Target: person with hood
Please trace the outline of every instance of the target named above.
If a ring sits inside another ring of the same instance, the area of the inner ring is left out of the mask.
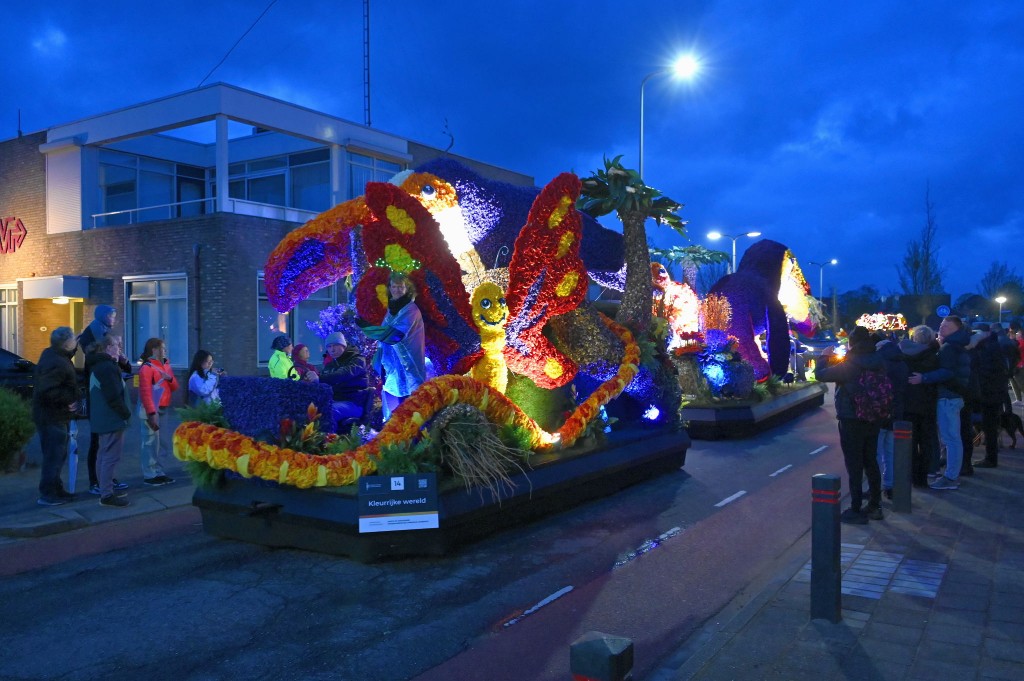
[[[124,492],[119,493],[115,487],[113,473],[122,455],[125,430],[128,426],[131,415],[123,373],[118,364],[120,354],[120,338],[107,333],[92,345],[86,356],[86,367],[90,377],[89,382],[90,404],[89,419],[91,432],[97,435],[99,441],[98,462],[100,506],[124,507],[130,505]]]
[[[72,361],[77,348],[77,342],[73,331],[70,327],[62,326],[54,329],[50,336],[50,346],[42,351],[34,370],[32,408],[33,417],[39,437],[42,459],[38,504],[46,506],[61,505],[73,499],[73,495],[66,491],[61,478],[61,471],[67,458],[69,439],[69,421],[77,411],[80,398],[77,376]]]
[[[999,418],[1005,401],[1008,397],[1009,362],[1006,354],[1001,347],[999,337],[1003,335],[1001,327],[987,333],[980,334],[980,340],[970,352],[972,357],[972,371],[977,375],[979,392],[978,401],[981,417],[981,424],[985,439],[985,458],[972,464],[978,468],[995,468],[998,464],[999,434]]]
[[[893,422],[905,418],[905,398],[909,371],[903,355],[898,345],[890,339],[873,334],[872,340],[876,342],[876,350],[885,362],[887,374],[893,387],[893,410],[892,417],[881,424],[878,442],[878,462],[881,470],[883,493],[887,499],[892,499],[892,492],[894,481],[894,439]]]
[[[82,351],[84,355],[91,346],[105,336],[111,333],[117,319],[117,309],[109,305],[98,305],[94,312],[94,319],[81,334],[78,339],[78,346]],[[90,493],[100,495],[99,481],[97,475],[97,457],[99,445],[99,438],[97,433],[91,431],[87,460]],[[116,361],[122,373],[130,375],[132,371],[131,363],[126,356],[120,354]],[[86,412],[91,414],[91,391],[86,391]],[[126,489],[128,485],[115,479],[113,484],[116,490]],[[90,378],[88,361],[85,365],[85,381],[88,386]]]
[[[305,344],[299,344],[293,347],[292,358],[294,369],[297,373],[299,380],[310,382],[319,382],[319,374],[314,365],[309,362],[310,356],[310,350]]]
[[[960,436],[960,412],[964,404],[963,395],[968,388],[971,374],[970,359],[966,349],[971,337],[958,316],[951,315],[944,318],[939,327],[940,348],[938,354],[939,367],[931,371],[912,373],[907,381],[912,385],[927,384],[937,384],[937,410],[936,415],[939,438],[946,449],[946,467],[944,473],[929,484],[930,488],[938,490],[958,490],[963,457],[963,446]]]
[[[937,405],[937,386],[933,384],[910,384],[907,379],[904,400],[904,417],[912,424],[911,465],[911,477],[913,486],[920,488],[928,486],[928,475],[937,473],[939,469],[939,451],[936,421]],[[904,357],[909,373],[925,374],[938,368],[938,353],[939,347],[934,330],[924,324],[912,329],[911,338],[899,342],[899,348]]]
[[[368,338],[380,342],[372,360],[373,369],[384,378],[382,397],[384,420],[388,419],[392,411],[396,408],[426,380],[425,347],[425,330],[421,312],[415,304],[416,292],[415,284],[408,276],[399,272],[391,272],[388,285],[388,310],[380,326],[373,326],[358,318],[356,322]]]
[[[285,335],[280,335],[273,340],[272,345],[272,354],[268,362],[268,366],[270,377],[288,380],[299,380],[298,372],[295,370],[293,361],[291,357],[293,346],[291,339]]]
[[[325,340],[329,360],[325,363],[321,372],[321,381],[331,386],[333,393],[333,411],[336,423],[340,426],[343,422],[363,417],[367,400],[368,380],[366,361],[355,346],[349,346],[343,332],[336,332],[329,335]]]
[[[835,405],[840,437],[840,443],[849,480],[851,507],[841,512],[841,522],[853,524],[866,524],[869,519],[878,520],[884,519],[881,509],[881,478],[877,458],[877,447],[880,427],[879,423],[858,419],[853,394],[856,390],[862,374],[867,371],[884,372],[886,368],[885,361],[878,353],[867,329],[858,325],[849,334],[849,349],[845,357],[838,357],[833,347],[824,348],[815,369],[815,379],[820,382],[836,382]],[[867,475],[869,494],[867,505],[863,506],[863,478]]]

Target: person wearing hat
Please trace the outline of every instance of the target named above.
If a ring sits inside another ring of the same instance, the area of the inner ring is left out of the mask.
[[[368,398],[368,380],[366,360],[359,352],[357,348],[349,345],[343,333],[339,331],[331,334],[324,340],[329,360],[325,362],[321,372],[321,380],[333,388],[333,411],[336,423],[340,425],[344,422],[363,417]]]
[[[815,379],[820,382],[836,382],[835,405],[844,462],[848,474],[851,504],[840,516],[842,522],[852,524],[866,524],[869,519],[882,520],[881,501],[882,494],[881,475],[877,459],[880,424],[857,418],[851,387],[857,384],[863,371],[886,372],[886,362],[877,352],[869,331],[865,327],[857,326],[849,333],[849,349],[844,358],[838,356],[833,347],[825,347],[815,369]],[[863,498],[863,478],[866,474],[870,493],[865,507]]]
[[[964,396],[969,388],[971,377],[971,360],[967,350],[970,339],[970,334],[959,317],[952,315],[944,318],[939,327],[940,348],[938,354],[939,368],[928,372],[911,374],[908,381],[911,385],[936,384],[938,388],[937,421],[940,442],[946,447],[946,467],[944,472],[929,483],[929,487],[938,490],[956,490],[959,486],[959,478],[964,462],[964,450],[960,432],[960,413],[964,405]]]
[[[268,362],[268,366],[270,377],[282,379],[298,380],[299,376],[295,368],[291,356],[293,345],[289,337],[285,335],[280,335],[275,338],[272,343],[272,354]]]

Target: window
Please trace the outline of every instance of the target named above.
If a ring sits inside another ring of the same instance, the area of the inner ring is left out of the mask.
[[[330,198],[330,151],[324,148],[283,156],[273,157],[229,164],[229,194],[231,198],[266,204],[296,208],[313,211],[324,211],[331,207]],[[208,191],[211,196],[216,196],[215,170],[211,170]]]
[[[14,353],[18,354],[18,294],[16,285],[0,287],[0,347]]]
[[[259,366],[266,366],[272,352],[271,346],[273,339],[282,334],[287,335],[296,344],[306,344],[310,349],[310,361],[315,364],[319,364],[324,349],[318,336],[305,323],[319,321],[319,312],[336,304],[340,300],[346,300],[344,293],[339,297],[337,287],[344,284],[332,284],[312,294],[287,313],[280,313],[270,304],[267,296],[262,271],[258,275],[258,311],[257,354]]]
[[[105,215],[96,219],[97,226],[120,225],[146,221],[168,219],[178,216],[198,215],[205,212],[204,204],[200,202],[177,206],[171,204],[204,198],[205,172],[203,168],[174,163],[107,150],[100,150],[99,177],[100,213],[128,211],[114,215]]]
[[[184,273],[135,277],[125,277],[125,297],[127,310],[125,347],[126,353],[134,363],[139,359],[149,338],[158,337],[165,341],[172,366],[187,367],[189,363],[188,350],[187,279]]]
[[[349,174],[349,197],[355,197],[364,194],[366,183],[371,181],[378,182],[387,182],[396,174],[404,170],[400,164],[352,152],[348,152]]]

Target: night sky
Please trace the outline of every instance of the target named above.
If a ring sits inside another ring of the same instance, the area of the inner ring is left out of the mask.
[[[754,230],[788,245],[801,261],[839,259],[839,265],[825,269],[825,286],[845,291],[868,283],[884,293],[899,293],[896,267],[925,222],[925,189],[930,185],[945,287],[954,297],[973,291],[994,260],[1024,272],[1019,256],[1024,237],[1024,2],[979,2],[862,0],[858,3],[730,1],[623,1],[409,2],[396,0],[371,6],[372,125],[442,149],[448,145],[445,122],[455,138],[454,152],[532,175],[540,185],[566,169],[585,175],[602,165],[602,157],[622,154],[626,167],[638,167],[640,82],[687,50],[701,57],[703,69],[691,84],[657,74],[646,84],[645,180],[682,203],[692,242],[713,246],[704,235],[714,229],[733,234]],[[0,140],[16,136],[18,108],[26,133],[196,87],[270,2],[3,2],[0,20],[5,29]],[[206,82],[225,82],[362,123],[362,2],[278,0]],[[650,224],[652,246],[689,243]],[[816,294],[819,268],[804,266]]]

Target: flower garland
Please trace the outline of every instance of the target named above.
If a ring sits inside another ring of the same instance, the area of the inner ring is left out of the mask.
[[[200,461],[216,468],[235,471],[244,477],[256,477],[302,488],[317,486],[340,486],[353,484],[362,475],[376,471],[375,456],[383,445],[406,443],[417,437],[421,429],[434,415],[447,406],[461,402],[470,404],[481,410],[492,423],[518,425],[530,433],[532,448],[540,451],[557,446],[569,447],[584,433],[588,423],[598,416],[601,408],[621,393],[638,372],[640,349],[629,330],[602,315],[602,320],[624,343],[624,356],[618,372],[581,403],[556,433],[547,432],[502,393],[467,376],[445,375],[426,382],[398,407],[375,439],[346,454],[326,456],[306,454],[260,442],[230,430],[196,422],[183,422],[173,435],[173,452],[178,459]]]

